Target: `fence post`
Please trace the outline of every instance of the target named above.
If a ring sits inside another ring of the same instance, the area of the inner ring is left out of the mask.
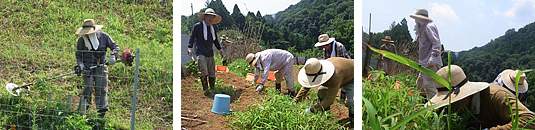
[[[67,111],[71,112],[70,111],[70,109],[71,103],[72,95],[69,94],[67,100]]]
[[[134,130],[135,128],[135,118],[136,104],[137,92],[138,82],[139,66],[139,60],[140,50],[141,49],[137,48],[136,59],[135,57],[136,63],[135,69],[134,86],[134,90],[132,110],[132,115],[131,126],[131,130]]]
[[[51,102],[52,100],[52,93],[49,93],[48,97],[48,101]]]

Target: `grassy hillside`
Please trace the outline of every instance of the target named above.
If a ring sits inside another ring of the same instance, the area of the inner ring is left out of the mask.
[[[32,88],[29,96],[13,97],[3,87],[8,83],[14,83],[20,85],[36,81],[40,79],[54,76],[72,71],[73,66],[76,65],[75,51],[76,41],[78,37],[75,33],[76,29],[80,27],[84,19],[93,18],[98,25],[104,25],[103,31],[109,34],[122,50],[129,49],[134,52],[136,48],[140,48],[139,82],[136,117],[136,129],[171,129],[172,117],[172,2],[164,1],[144,1],[135,3],[131,0],[116,1],[112,0],[87,1],[69,0],[57,0],[53,1],[45,0],[1,0],[0,5],[0,99],[0,128],[6,129],[15,125],[19,127],[64,129],[69,128],[81,128],[88,125],[93,128],[99,125],[95,120],[96,115],[94,105],[92,105],[87,116],[83,117],[71,111],[64,111],[68,108],[77,109],[79,95],[82,91],[82,78],[78,76],[69,76],[64,78],[42,82]],[[109,66],[109,86],[108,90],[110,110],[106,115],[106,120],[98,120],[108,128],[123,129],[130,129],[134,80],[134,68],[119,63],[113,66]],[[67,95],[73,95],[73,102],[72,106],[66,106]],[[49,93],[53,94],[52,101],[46,101]]]

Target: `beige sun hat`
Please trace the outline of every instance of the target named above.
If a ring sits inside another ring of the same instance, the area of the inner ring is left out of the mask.
[[[394,43],[392,42],[394,42],[391,38],[390,36],[385,36],[385,38],[381,40],[384,42]]]
[[[319,60],[315,58],[311,58],[306,61],[306,62],[304,67],[299,71],[298,76],[298,81],[302,86],[306,88],[310,88],[318,86],[326,82],[333,76],[335,69],[333,64],[329,61],[323,60]]]
[[[334,41],[336,39],[334,38],[329,38],[328,34],[320,34],[322,35],[318,36],[318,42],[313,46],[317,47],[325,45],[330,43]]]
[[[504,83],[510,90],[515,91],[515,83],[514,81],[516,78],[517,73],[521,71],[519,70],[513,70],[507,69],[502,72],[502,79]],[[526,93],[528,88],[528,84],[526,80],[526,76],[524,72],[520,77],[519,80],[518,89],[518,93]]]
[[[420,19],[427,20],[432,22],[433,20],[430,19],[428,15],[428,11],[426,9],[422,8],[418,9],[417,9],[416,13],[414,15],[410,15],[410,17],[416,19]]]
[[[104,25],[95,25],[95,21],[92,19],[85,19],[83,23],[82,27],[79,28],[76,32],[77,35],[84,35],[96,33],[96,32],[100,31],[103,26]]]
[[[229,38],[225,35],[222,35],[220,38],[223,40],[227,40]]]
[[[436,82],[437,86],[438,93],[429,101],[432,105],[433,104],[445,103],[449,101],[450,95],[451,97],[451,103],[453,103],[460,100],[477,93],[489,87],[489,83],[481,82],[472,82],[468,81],[464,72],[461,67],[460,67],[456,65],[451,65],[451,79],[452,93],[450,93],[448,89],[440,83]],[[445,79],[447,79],[448,67],[447,65],[436,72],[439,76]],[[436,108],[437,109],[446,105],[448,104],[444,104]]]
[[[255,54],[251,53],[250,53],[246,56],[246,60],[249,64],[251,68],[255,67],[258,59],[259,58],[255,57]]]
[[[214,19],[213,23],[210,24],[215,24],[219,23],[222,19],[220,15],[219,17],[218,13],[217,15],[214,10],[210,8],[207,8],[204,13],[199,13],[198,16],[199,20],[204,20],[204,16],[207,15],[212,15],[217,16]]]

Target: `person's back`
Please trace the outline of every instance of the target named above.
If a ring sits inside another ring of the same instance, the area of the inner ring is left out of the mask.
[[[343,85],[352,82],[354,78],[354,62],[353,60],[341,57],[333,57],[325,60],[329,61],[334,64],[335,71],[332,78],[328,81],[323,84],[323,86],[329,87],[334,85],[336,84]]]
[[[477,128],[475,129],[484,128],[488,128],[495,127],[501,129],[511,129],[511,114],[509,110],[509,104],[513,109],[513,113],[515,112],[516,104],[517,103],[516,98],[513,93],[504,88],[494,84],[490,84],[489,88],[486,89],[480,92],[480,111],[478,114],[474,114],[475,119],[471,118],[469,122],[468,127]],[[533,119],[534,114],[518,100],[518,111],[520,116],[519,121],[528,121]],[[535,122],[533,122],[526,127],[531,129],[535,128]],[[521,129],[525,126],[519,125]]]
[[[263,66],[267,61],[265,60],[269,60],[270,68],[272,70],[278,70],[282,67],[287,64],[292,60],[294,56],[289,52],[284,50],[278,49],[268,49],[258,53],[259,56],[260,54],[259,60],[259,64],[260,62]]]

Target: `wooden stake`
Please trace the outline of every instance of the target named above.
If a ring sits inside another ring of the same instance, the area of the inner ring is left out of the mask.
[[[207,123],[209,122],[197,119],[193,119],[185,117],[181,117],[182,120],[187,120],[194,121],[198,121],[203,123]]]

